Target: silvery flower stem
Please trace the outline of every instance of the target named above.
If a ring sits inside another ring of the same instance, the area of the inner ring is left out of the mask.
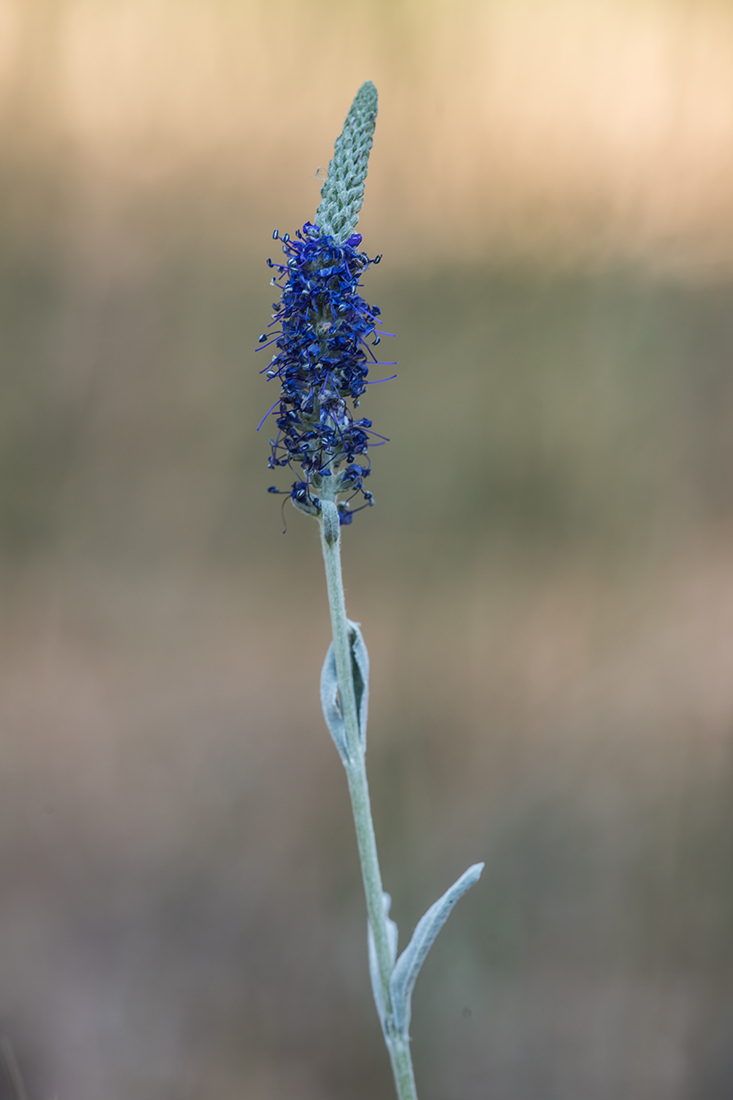
[[[357,710],[340,557],[340,526],[335,502],[327,500],[325,491],[321,498],[321,511],[319,522],[325,567],[341,707],[344,719],[350,759],[346,767],[368,915],[375,943],[388,1032],[393,1018],[390,982],[392,967],[383,897],[382,882],[370,803],[364,754],[360,743]],[[409,1042],[394,1031],[386,1038],[399,1100],[417,1100]]]

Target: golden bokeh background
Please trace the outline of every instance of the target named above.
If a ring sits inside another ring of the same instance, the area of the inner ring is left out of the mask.
[[[2,666],[0,989],[0,1100],[19,1100],[18,1071],[30,1100],[363,1100],[392,1093],[368,983],[363,908],[344,778],[318,709],[318,677],[329,634],[316,526],[268,497],[267,442],[254,429],[275,397],[258,373],[257,338],[269,321],[271,230],[292,231],[315,213],[321,176],[354,92],[365,78],[378,83],[381,107],[361,227],[368,252],[385,254],[365,292],[397,336],[398,380],[370,391],[362,408],[392,442],[373,454],[375,507],[344,533],[348,612],[362,623],[372,660],[369,767],[384,874],[404,941],[422,912],[470,862],[486,859],[484,878],[453,914],[418,982],[412,1028],[420,1100],[728,1100],[733,1083],[733,7],[714,0],[0,0],[0,511]]]

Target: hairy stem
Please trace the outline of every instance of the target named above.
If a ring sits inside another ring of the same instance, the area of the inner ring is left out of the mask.
[[[371,810],[364,756],[360,744],[356,697],[354,687],[351,652],[342,578],[340,552],[340,527],[335,501],[328,499],[325,490],[321,498],[320,532],[325,567],[341,708],[344,719],[350,760],[346,767],[368,915],[375,943],[386,1022],[387,1040],[397,1092],[398,1100],[417,1100],[409,1043],[395,1032],[389,982],[392,966],[383,901],[383,890]]]

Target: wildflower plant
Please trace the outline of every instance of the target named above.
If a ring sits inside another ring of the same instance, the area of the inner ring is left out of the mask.
[[[270,443],[269,468],[288,467],[296,476],[289,490],[271,486],[269,492],[286,494],[297,509],[319,520],[333,636],[321,674],[320,694],[324,717],[347,774],[368,914],[368,956],[374,999],[391,1062],[399,1100],[417,1100],[410,1048],[409,1030],[413,987],[428,951],[456,902],[480,877],[484,864],[473,864],[420,919],[407,946],[398,957],[398,927],[390,917],[390,896],[383,891],[370,803],[365,763],[370,661],[359,624],[347,619],[340,561],[341,526],[350,525],[356,513],[375,502],[365,485],[370,473],[369,449],[389,441],[373,430],[371,420],[354,414],[368,385],[375,384],[368,377],[371,365],[393,366],[378,360],[373,350],[384,336],[378,307],[368,304],[359,294],[363,274],[382,257],[371,259],[360,249],[362,238],[355,230],[362,202],[377,113],[377,90],[367,81],[358,91],[336,144],[313,224],[308,222],[293,236],[272,234],[282,244],[283,263],[267,262],[275,272],[271,283],[281,291],[269,330],[259,338],[262,347],[275,347],[270,363],[260,373],[281,386],[279,396],[257,430],[272,416],[278,429]]]

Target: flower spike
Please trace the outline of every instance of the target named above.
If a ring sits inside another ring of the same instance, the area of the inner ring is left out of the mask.
[[[359,249],[362,237],[353,231],[361,208],[377,110],[377,91],[371,82],[364,83],[357,94],[335,148],[314,224],[308,222],[292,236],[274,231],[273,238],[282,241],[284,263],[267,262],[275,272],[272,282],[281,292],[269,330],[259,337],[260,350],[273,345],[277,349],[269,365],[260,372],[281,382],[281,396],[261,422],[258,431],[272,414],[279,430],[271,445],[269,468],[290,467],[299,474],[289,493],[293,504],[308,515],[320,515],[320,494],[328,478],[329,499],[345,493],[350,495],[337,503],[341,525],[351,524],[354,513],[373,504],[373,496],[363,485],[370,472],[369,460],[357,464],[356,459],[385,438],[373,432],[371,420],[353,415],[368,384],[369,363],[380,363],[370,348],[380,343],[380,309],[370,305],[358,294],[362,274],[382,256],[371,259]],[[357,496],[364,498],[360,508],[352,508],[350,502]]]

